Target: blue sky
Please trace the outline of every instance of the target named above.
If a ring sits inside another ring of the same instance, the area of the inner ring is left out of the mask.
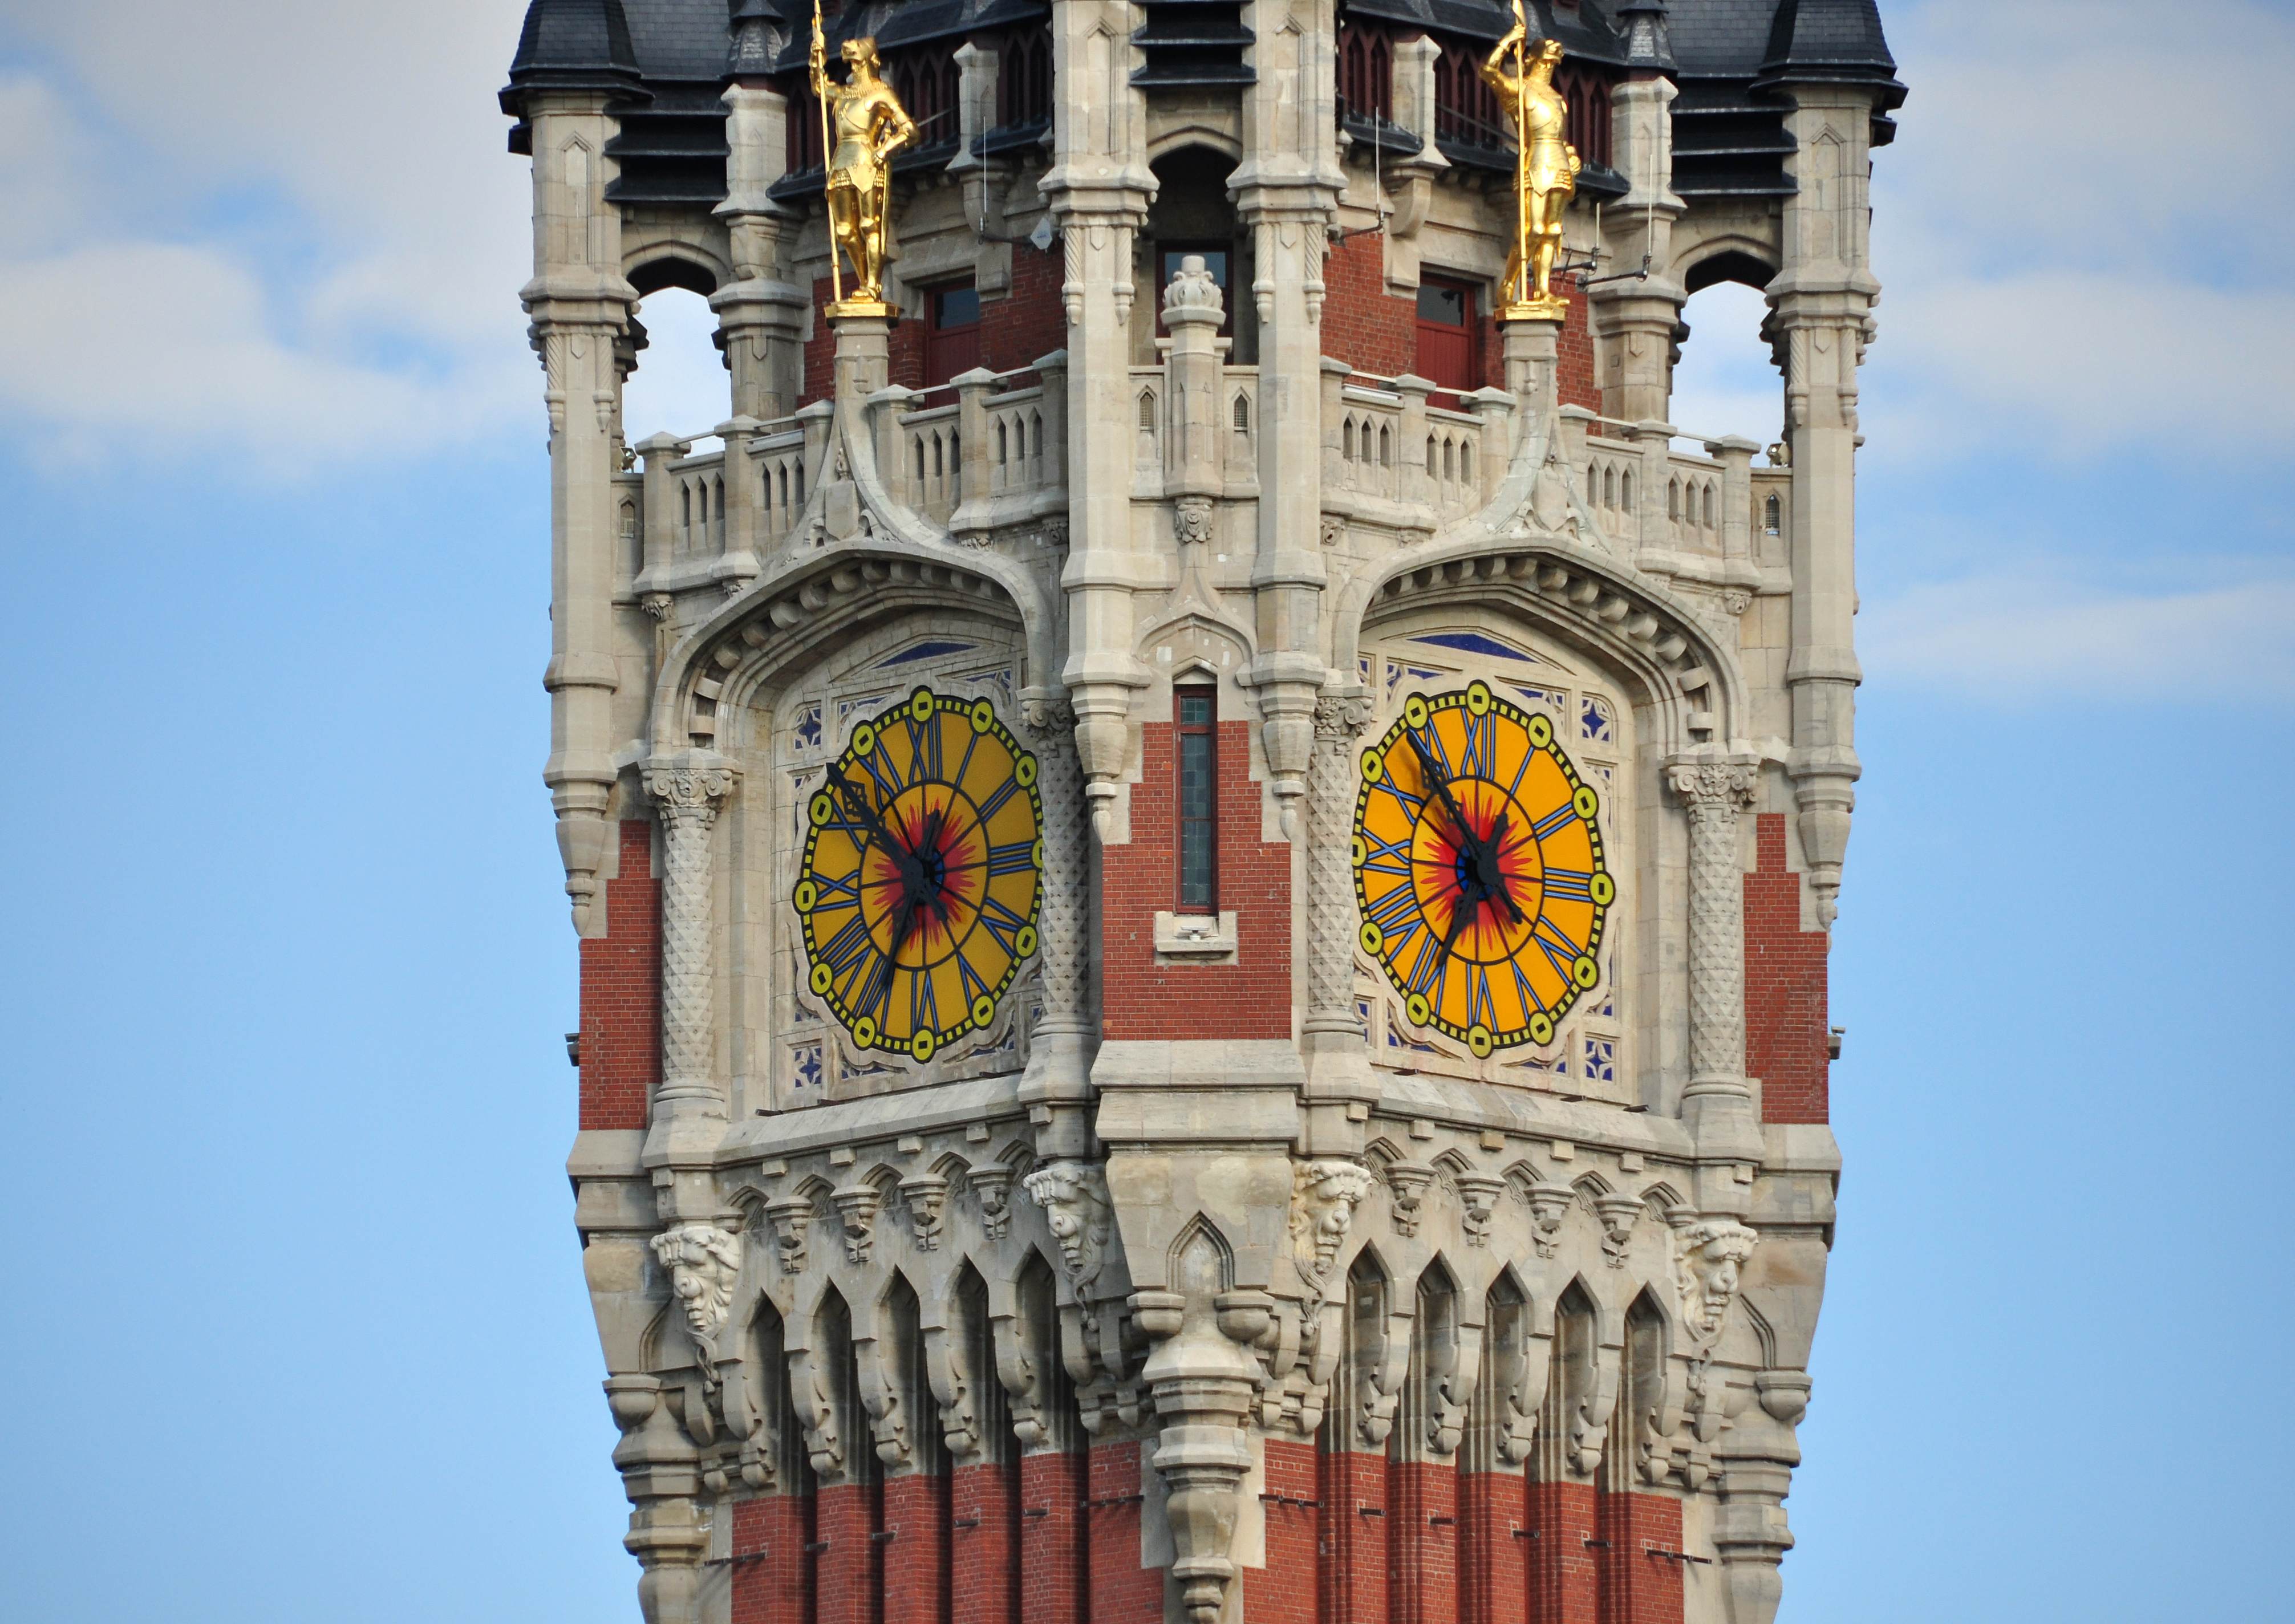
[[[0,4],[0,294],[13,313],[0,371],[0,543],[17,592],[0,648],[0,726],[19,765],[0,811],[4,940],[0,1401],[12,1459],[0,1492],[0,1615],[95,1624],[632,1620],[633,1577],[560,1164],[571,1131],[575,974],[545,797],[546,498],[539,376],[522,339],[527,181],[492,104],[519,21],[515,0],[295,9],[247,0],[40,8]],[[2162,14],[2120,0],[1888,7],[1910,100],[1874,179],[1881,331],[1865,373],[1859,806],[1834,947],[1835,1125],[1850,1160],[1793,1515],[1783,1624],[2282,1618],[2291,1424],[2277,1390],[2295,1283],[2282,1244],[2291,1065],[2274,1021],[2287,1000],[2295,711],[2295,463],[2283,378],[2295,356],[2284,200],[2295,192],[2295,29],[2284,7],[2196,0],[2175,10],[2179,62],[2146,63]],[[1694,299],[1677,422],[1773,438],[1777,409],[1749,293],[1718,288]],[[696,301],[665,298],[629,412],[633,432],[705,428],[723,412]]]

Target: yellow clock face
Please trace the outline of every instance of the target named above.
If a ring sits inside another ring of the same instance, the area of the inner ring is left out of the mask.
[[[1401,719],[1363,755],[1352,856],[1361,916],[1360,942],[1403,997],[1409,1021],[1460,1040],[1478,1058],[1511,1045],[1551,1043],[1558,1021],[1600,977],[1597,954],[1615,884],[1604,867],[1598,798],[1556,745],[1550,719],[1505,702],[1479,680],[1460,691],[1407,698]]]
[[[927,1061],[953,1040],[988,1027],[1019,967],[1037,949],[1042,857],[1036,759],[1021,747],[986,699],[958,698],[919,688],[899,707],[856,726],[847,747],[808,804],[809,830],[793,902],[801,918],[810,991],[828,1006],[859,1046]]]

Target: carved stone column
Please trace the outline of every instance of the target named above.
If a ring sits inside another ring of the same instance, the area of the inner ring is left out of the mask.
[[[1044,855],[1039,932],[1043,1014],[1029,1041],[1029,1061],[1021,1089],[1024,1103],[1050,1106],[1054,1120],[1039,1132],[1040,1155],[1072,1156],[1089,1155],[1089,1078],[1097,1031],[1089,985],[1090,899],[1083,775],[1075,751],[1074,711],[1064,692],[1034,688],[1023,694],[1021,726],[1037,759]]]
[[[1689,878],[1690,1075],[1682,1112],[1698,1145],[1701,1161],[1733,1164],[1699,1172],[1700,1211],[1741,1214],[1746,1210],[1751,1187],[1736,1182],[1734,1164],[1758,1163],[1762,1147],[1744,1070],[1743,878],[1739,852],[1739,820],[1752,801],[1758,770],[1751,764],[1725,761],[1687,761],[1668,766],[1668,781],[1686,810],[1688,823]]]
[[[1304,853],[1309,997],[1302,1033],[1308,1080],[1310,1153],[1358,1152],[1345,1124],[1344,1101],[1359,1095],[1376,1098],[1354,999],[1354,953],[1358,924],[1352,859],[1352,819],[1358,783],[1357,740],[1371,717],[1370,699],[1358,688],[1328,689],[1313,707],[1313,748],[1307,776],[1308,829]]]
[[[664,836],[664,878],[661,894],[661,1000],[663,1081],[655,1098],[647,1157],[657,1166],[705,1170],[679,1180],[667,1218],[702,1219],[715,1212],[716,1202],[706,1170],[729,1109],[714,1067],[715,922],[712,893],[711,834],[720,805],[735,786],[733,764],[711,752],[697,751],[649,760],[644,765],[644,787],[655,801]]]

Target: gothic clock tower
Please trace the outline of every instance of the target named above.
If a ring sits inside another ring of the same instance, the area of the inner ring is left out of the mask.
[[[1858,361],[1874,333],[1866,176],[1902,96],[1871,0],[847,0],[819,15],[798,0],[533,0],[502,100],[533,173],[535,267],[522,296],[546,383],[552,505],[551,792],[581,962],[579,1127],[568,1165],[648,1624],[1770,1624],[1841,1165],[1827,1121],[1826,953],[1853,807],[1853,508]],[[1762,289],[1781,388],[1774,422],[1683,426],[1669,417],[1684,302],[1720,280]],[[722,421],[624,425],[622,384],[647,356],[643,302],[673,288],[708,298],[728,376]]]

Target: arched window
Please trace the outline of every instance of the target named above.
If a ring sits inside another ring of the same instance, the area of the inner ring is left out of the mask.
[[[1779,497],[1772,493],[1765,499],[1764,510],[1764,530],[1767,535],[1776,535],[1780,534],[1781,519],[1781,505]]]

